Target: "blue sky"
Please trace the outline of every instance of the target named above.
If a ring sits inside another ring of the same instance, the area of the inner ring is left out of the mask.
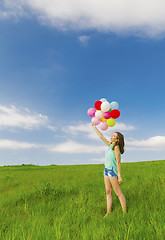
[[[159,16],[165,16],[160,1],[154,1],[151,9],[146,8],[141,1],[134,1],[137,5],[137,10],[132,8],[128,2],[124,8],[119,0],[115,7],[116,15],[109,15],[107,9],[111,10],[114,6],[112,0],[107,7],[97,1],[91,1],[91,12],[89,8],[89,1],[69,1],[61,0],[61,3],[43,0],[25,1],[3,1],[0,5],[0,130],[0,165],[35,164],[41,165],[60,164],[81,164],[104,163],[104,153],[107,147],[97,136],[90,124],[91,119],[87,114],[88,108],[92,107],[96,101],[104,97],[109,101],[118,101],[121,114],[115,127],[111,128],[103,133],[108,139],[116,130],[121,132],[125,135],[126,151],[122,158],[123,162],[158,160],[164,159],[165,153],[165,129],[164,125],[165,113],[164,109],[165,97],[164,93],[165,83],[165,70],[164,66],[165,56],[164,19]],[[103,14],[99,8],[103,8]]]

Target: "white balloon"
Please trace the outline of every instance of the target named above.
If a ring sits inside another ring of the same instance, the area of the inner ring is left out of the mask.
[[[101,105],[101,109],[103,112],[107,112],[110,108],[110,103],[108,102],[103,102]]]
[[[103,98],[101,98],[100,101],[103,102],[107,101],[107,99]]]
[[[99,119],[100,118],[103,116],[103,112],[101,111],[96,111],[95,113],[95,117]]]
[[[119,108],[119,104],[117,102],[113,101],[112,103],[111,101],[111,109],[113,110],[114,109],[118,109]]]

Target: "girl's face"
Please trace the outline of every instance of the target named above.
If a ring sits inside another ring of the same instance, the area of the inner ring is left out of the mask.
[[[118,139],[118,135],[119,134],[115,133],[111,136],[111,139],[110,139],[112,143],[115,143]]]

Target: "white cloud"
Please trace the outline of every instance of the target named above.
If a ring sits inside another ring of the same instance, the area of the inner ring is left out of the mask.
[[[128,125],[127,125],[123,123],[118,123],[117,121],[116,125],[112,128],[114,131],[129,131],[137,129],[134,127],[136,126]]]
[[[74,136],[77,136],[81,134],[85,134],[85,136],[91,139],[98,139],[98,137],[91,125],[91,123],[81,123],[77,125],[64,126],[66,127],[62,128],[63,131]],[[109,128],[109,129],[105,131],[101,131],[98,125],[98,129],[104,134],[106,138],[108,136],[109,138],[112,134],[112,132],[119,131],[130,131],[135,129],[135,127],[131,125],[127,125],[123,123],[116,123],[116,124],[113,128]]]
[[[54,146],[47,146],[47,150],[55,152],[64,153],[70,153],[68,154],[77,153],[84,154],[88,153],[97,154],[105,152],[107,146],[105,145],[100,144],[100,145],[83,144],[75,141],[70,140],[66,141],[66,142],[58,144]],[[165,136],[154,136],[156,137],[151,137],[145,140],[132,140],[126,141],[126,150],[130,150],[147,151],[164,151],[165,141]],[[96,162],[103,162],[103,158],[97,158],[99,159],[94,158],[93,161]]]
[[[88,133],[88,134],[92,132],[93,132],[93,130],[90,123],[81,123],[77,125],[72,125],[66,126],[62,128],[62,131],[68,133],[72,135],[76,135],[75,136],[81,133]]]
[[[13,17],[17,20],[19,20],[20,17],[27,17],[29,15],[26,10],[25,8],[24,10],[25,5],[23,5],[23,0],[22,3],[18,0],[11,1],[9,0],[2,0],[0,4],[0,19],[7,19],[11,17]]]
[[[48,117],[41,114],[31,113],[29,109],[25,108],[21,109],[19,109],[14,106],[7,107],[5,106],[0,105],[0,128],[16,127],[26,129],[31,129],[40,127],[48,124]]]
[[[57,127],[50,125],[48,125],[47,128],[54,132],[56,132],[57,128]]]
[[[83,36],[79,36],[78,39],[82,45],[86,46],[88,43],[90,39],[90,37],[85,35],[81,35]]]
[[[68,153],[81,153],[79,154],[86,153],[100,153],[104,151],[105,151],[106,146],[93,146],[85,144],[78,143],[70,140],[66,142],[54,145],[50,144],[46,144],[32,143],[19,141],[6,139],[0,139],[0,149],[20,150],[27,149],[37,148],[40,149],[44,149],[51,152]]]
[[[50,151],[62,153],[66,153],[70,154],[74,153],[78,154],[77,153],[81,154],[84,153],[84,154],[89,153],[94,153],[92,154],[104,152],[106,148],[105,146],[94,146],[86,144],[83,144],[69,140],[69,141],[59,144],[55,145],[56,146],[51,146],[49,149]]]
[[[107,146],[102,144],[98,144],[92,145],[90,143],[86,143],[84,144],[78,141],[69,140],[65,142],[53,145],[54,144],[46,144],[32,143],[13,140],[5,139],[0,139],[0,149],[4,149],[19,150],[36,148],[40,149],[44,149],[47,151],[60,153],[75,154],[91,154],[89,153],[95,154],[99,154],[105,152]],[[126,152],[127,150],[140,151],[164,151],[165,141],[165,136],[154,136],[156,137],[151,137],[145,140],[126,140]],[[103,162],[103,158],[93,158],[94,163],[95,162]]]
[[[165,149],[165,136],[153,136],[155,137],[151,137],[145,140],[132,140],[126,141],[127,149],[130,150],[143,150],[160,151],[164,151]]]
[[[135,34],[153,37],[159,36],[165,33],[165,0],[124,0],[89,0],[44,0],[2,0],[3,6],[0,15],[4,18],[13,16],[17,18],[24,16],[36,16],[40,23],[50,25],[62,30],[91,30],[105,31],[119,33]]]
[[[15,140],[0,139],[0,148],[3,149],[19,150],[26,149],[36,148],[40,148],[41,146],[37,144],[24,142],[15,141]]]

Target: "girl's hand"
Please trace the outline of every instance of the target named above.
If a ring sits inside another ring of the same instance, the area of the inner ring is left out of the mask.
[[[122,176],[118,176],[118,181],[119,185],[123,183],[123,181],[121,177]]]

